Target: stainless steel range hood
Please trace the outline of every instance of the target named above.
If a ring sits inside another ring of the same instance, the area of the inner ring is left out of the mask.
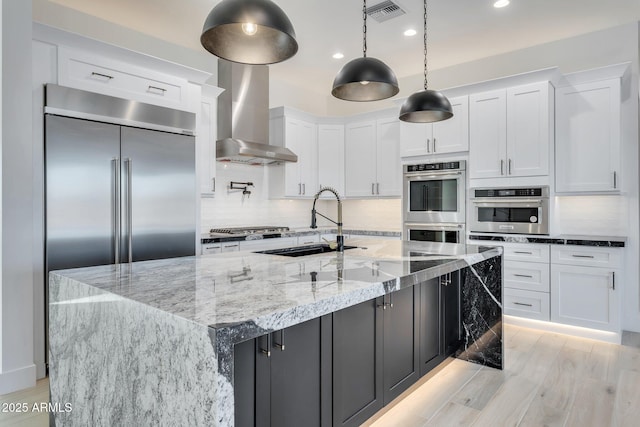
[[[218,97],[218,139],[216,143],[216,160],[221,161],[227,161],[251,164],[268,164],[280,162],[297,162],[298,156],[285,147],[269,145],[269,71],[266,65],[245,65],[218,59],[218,86],[226,90]]]

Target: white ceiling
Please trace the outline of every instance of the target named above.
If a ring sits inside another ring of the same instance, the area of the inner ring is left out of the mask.
[[[640,0],[511,0],[511,5],[501,9],[492,8],[493,0],[431,0],[429,4],[429,69],[435,69],[640,20]],[[312,83],[322,87],[329,87],[337,71],[349,60],[362,55],[362,2],[358,0],[274,0],[287,13],[295,28],[299,45],[299,53],[290,60],[271,66],[271,76],[295,83]],[[130,28],[151,36],[203,52],[199,39],[204,19],[218,0],[48,0],[54,3]],[[385,61],[395,72],[399,78],[422,73],[422,0],[396,0],[408,14],[383,23],[368,20],[368,55]],[[410,39],[401,34],[408,28],[415,28],[419,33]],[[345,54],[345,59],[335,60],[330,56],[338,50]],[[368,0],[368,7],[383,0]]]

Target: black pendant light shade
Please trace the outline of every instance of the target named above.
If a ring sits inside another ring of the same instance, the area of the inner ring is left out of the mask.
[[[448,99],[441,92],[430,90],[423,90],[413,94],[405,100],[400,110],[399,119],[406,122],[424,123],[428,123],[440,121],[448,119],[453,116],[452,107]]]
[[[406,122],[423,123],[428,123],[441,121],[453,117],[452,107],[448,99],[442,93],[428,89],[427,68],[427,0],[423,0],[424,8],[423,21],[424,27],[423,32],[424,74],[424,90],[415,93],[405,100],[400,110],[399,119]]]
[[[218,57],[234,62],[249,64],[270,64],[283,61],[295,55],[298,50],[295,31],[289,19],[280,7],[268,0],[223,0],[212,9],[205,21],[201,38],[201,43],[206,50]]]
[[[379,100],[388,98],[396,95],[399,91],[398,83],[395,75],[391,69],[383,62],[375,58],[369,57],[362,57],[350,61],[344,65],[335,78],[333,84],[332,95],[338,98],[351,101],[358,101],[362,102]]]

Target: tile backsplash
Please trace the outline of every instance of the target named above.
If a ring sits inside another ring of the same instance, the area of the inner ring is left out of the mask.
[[[627,236],[629,229],[628,198],[622,196],[608,195],[600,196],[567,196],[555,198],[555,212],[557,228],[560,233],[565,234],[619,236]]]
[[[311,199],[297,200],[270,200],[268,192],[268,166],[254,166],[226,163],[218,163],[216,172],[217,192],[213,198],[203,197],[201,201],[201,232],[206,233],[212,228],[262,225],[285,226],[292,228],[307,228],[310,224],[310,213],[313,203]],[[394,231],[401,231],[400,199],[381,199],[379,200],[345,200],[343,204],[343,220],[345,228],[356,229],[374,229]],[[319,200],[317,206],[318,210],[334,220],[336,215],[335,201],[327,200]],[[239,182],[252,182],[255,186],[247,188],[252,194],[243,197],[241,190],[229,190],[230,181]],[[332,223],[318,217],[318,226],[328,226]]]

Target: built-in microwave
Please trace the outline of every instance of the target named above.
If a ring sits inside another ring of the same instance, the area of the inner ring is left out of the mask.
[[[469,231],[474,232],[532,234],[544,235],[549,234],[549,187],[535,187],[533,188],[479,188],[471,190],[473,196],[470,201],[472,210],[469,220]]]
[[[403,169],[403,222],[424,223],[465,223],[466,183],[465,173],[466,165],[465,161],[448,162],[405,165]]]

